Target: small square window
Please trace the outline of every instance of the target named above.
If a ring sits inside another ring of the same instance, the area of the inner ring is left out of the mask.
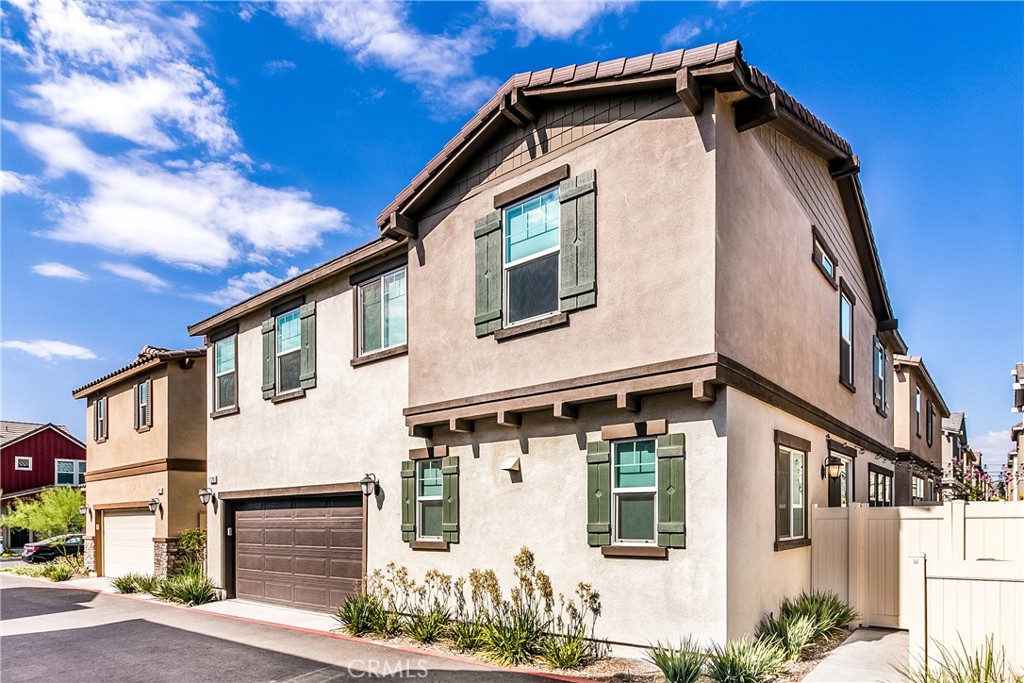
[[[15,458],[15,469],[22,471],[32,471],[32,457],[26,457],[20,456]]]

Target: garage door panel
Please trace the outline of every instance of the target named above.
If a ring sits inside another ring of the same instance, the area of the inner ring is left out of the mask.
[[[107,511],[103,513],[103,557],[103,571],[106,576],[119,577],[130,573],[147,574],[154,574],[154,551],[153,538],[155,534],[155,516],[147,510],[132,510],[130,511]]]
[[[363,529],[362,496],[356,494],[347,496],[313,497],[239,502],[236,506],[236,568],[236,593],[238,597],[292,605],[309,609],[332,611],[348,596],[359,591],[362,585]]]

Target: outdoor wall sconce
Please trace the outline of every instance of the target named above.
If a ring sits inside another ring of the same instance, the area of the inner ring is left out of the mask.
[[[213,497],[213,493],[212,489],[208,488],[203,488],[198,491],[198,496],[201,503],[204,506],[210,503],[210,502]]]
[[[153,498],[148,501],[147,506],[148,510],[152,513],[156,513],[160,508],[161,504],[158,498]]]
[[[371,473],[366,473],[359,483],[362,494],[367,497],[376,492],[379,482],[375,474]]]
[[[88,505],[83,505],[78,508],[79,513],[83,515],[83,516],[87,514],[88,510],[89,510]]]
[[[823,480],[827,476],[833,480],[839,478],[844,463],[841,459],[835,456],[828,456],[822,464],[821,477]]]

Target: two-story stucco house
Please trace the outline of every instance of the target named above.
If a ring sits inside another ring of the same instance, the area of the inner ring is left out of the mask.
[[[859,164],[848,143],[742,58],[739,44],[730,43],[520,74],[510,79],[379,216],[383,237],[188,328],[208,344],[208,463],[215,496],[209,507],[210,571],[230,595],[321,609],[333,609],[365,573],[395,561],[419,576],[432,567],[455,575],[490,566],[508,581],[515,551],[528,545],[557,586],[591,581],[603,596],[597,635],[636,646],[690,632],[715,641],[742,634],[783,599],[810,587],[810,507],[891,501],[895,458],[893,356],[906,352],[886,291],[858,176]],[[233,388],[221,396],[221,378],[230,376]]]
[[[206,525],[198,493],[205,485],[207,416],[205,410],[206,349],[174,350],[146,346],[132,362],[73,391],[74,399],[85,399],[89,434],[87,445],[85,562],[88,570],[99,575],[115,577],[131,573],[165,575],[174,567],[180,531]]]
[[[921,358],[916,356],[898,355],[894,357],[895,386],[894,439],[898,465],[894,484],[896,505],[911,505],[941,501],[944,441],[942,431],[943,421],[950,417],[950,412],[935,383]]]

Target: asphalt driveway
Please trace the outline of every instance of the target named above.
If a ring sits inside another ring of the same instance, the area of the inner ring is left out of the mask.
[[[0,573],[0,679],[5,683],[53,682],[72,683],[164,682],[177,683],[265,681],[304,683],[369,680],[420,681],[427,683],[525,683],[549,679],[359,642],[261,624],[250,623],[120,596],[100,594]]]

